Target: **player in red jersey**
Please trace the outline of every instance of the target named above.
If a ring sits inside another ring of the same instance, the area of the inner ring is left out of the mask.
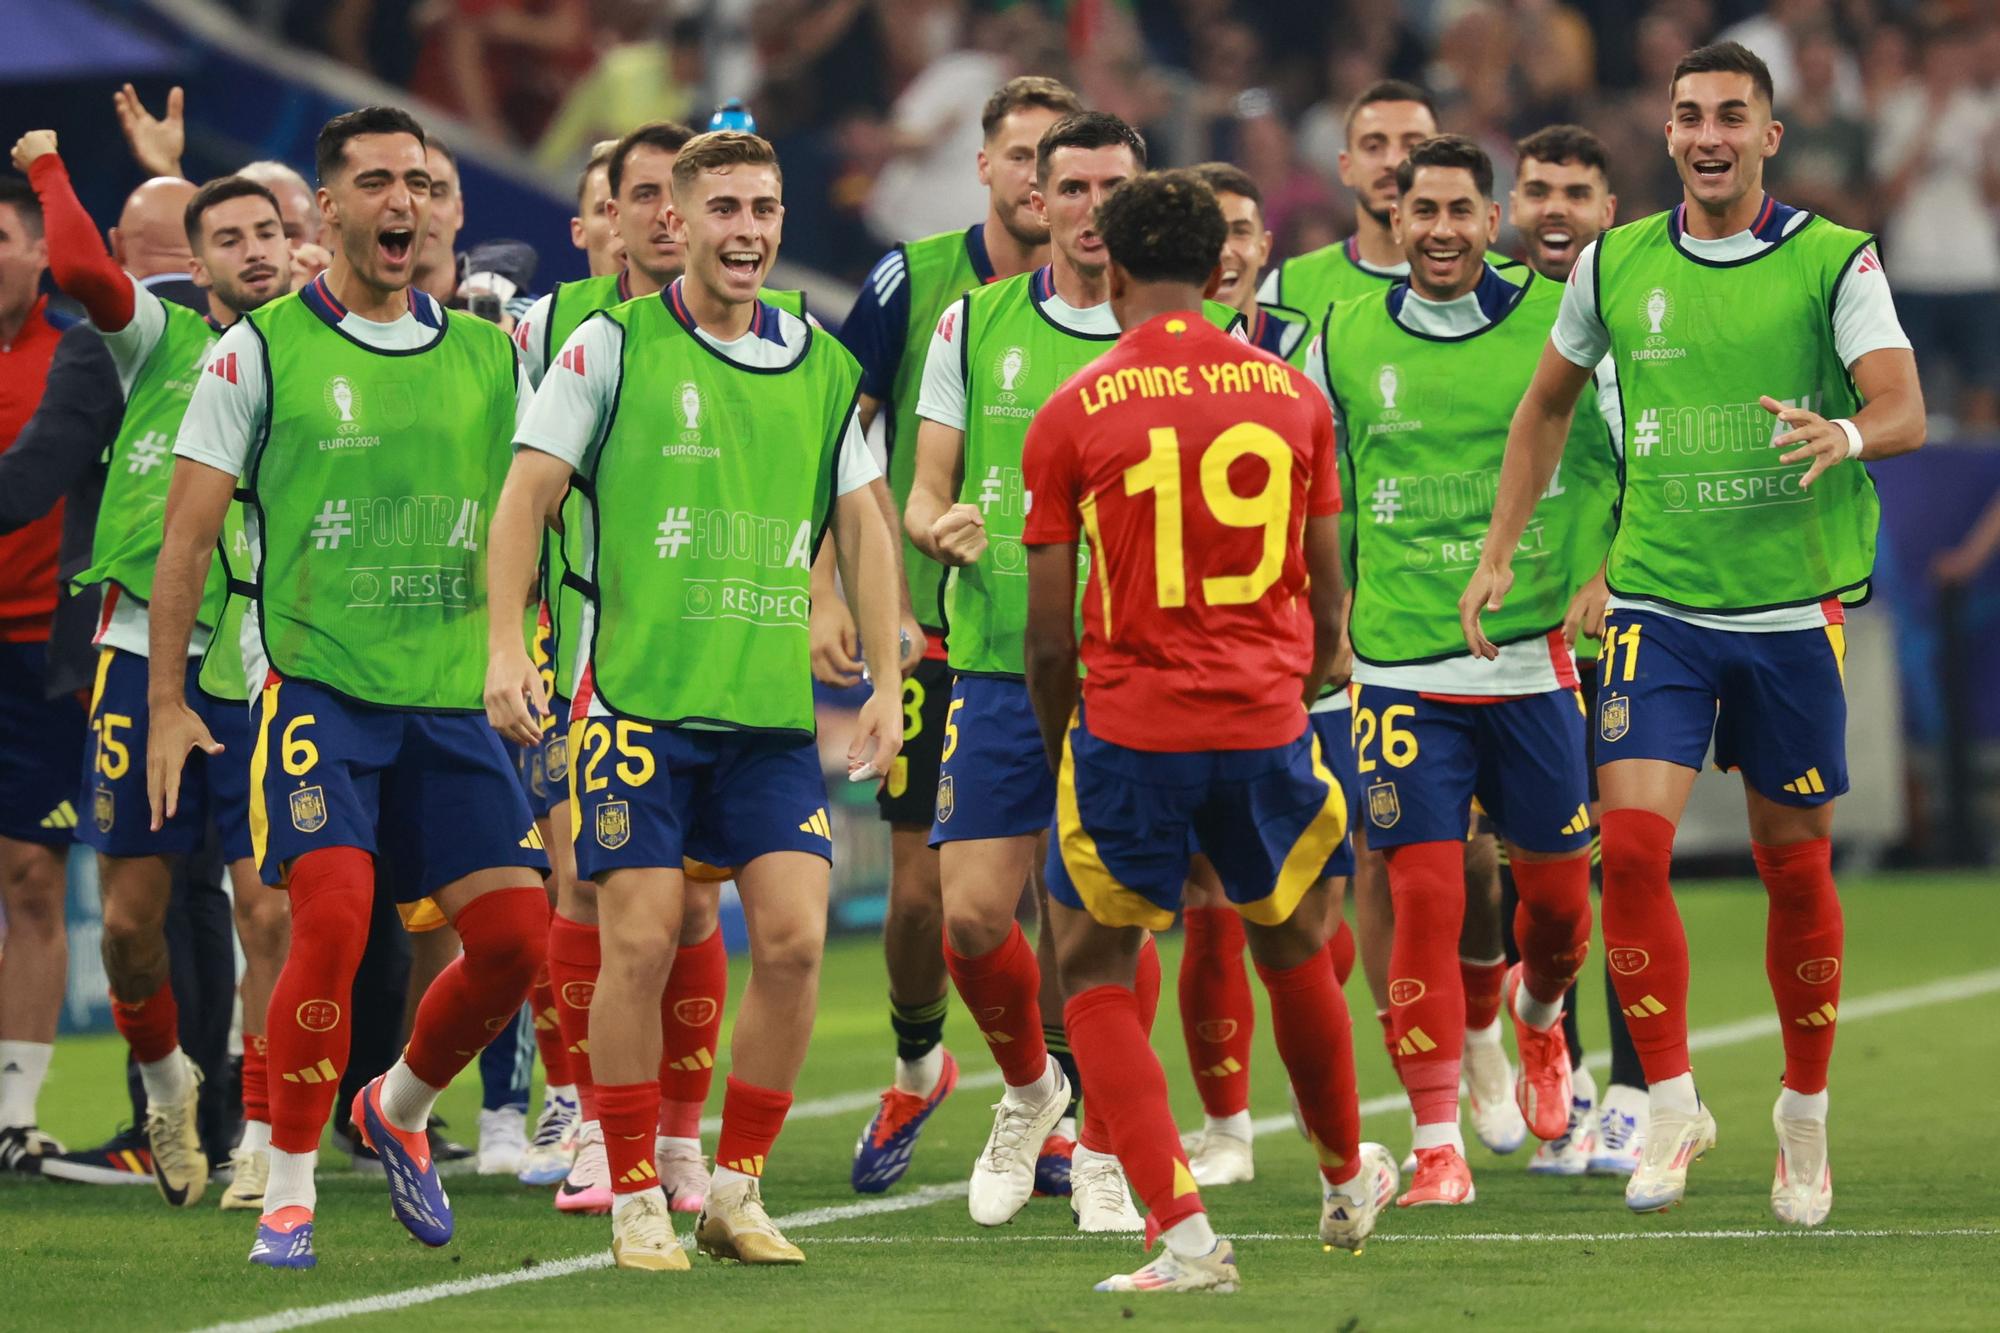
[[[1161,172],[1128,181],[1098,211],[1109,260],[1110,301],[1124,331],[1115,348],[1074,375],[1037,415],[1024,445],[1029,581],[1027,680],[1059,789],[1046,873],[1068,1033],[1091,1105],[1102,1107],[1116,1152],[1166,1248],[1140,1270],[1099,1283],[1100,1291],[1235,1290],[1234,1250],[1212,1232],[1171,1116],[1163,1071],[1147,1040],[1134,983],[1147,932],[1171,925],[1193,851],[1207,855],[1245,924],[1258,971],[1271,995],[1273,1031],[1321,1165],[1323,1240],[1358,1249],[1397,1176],[1388,1151],[1360,1143],[1350,1020],[1326,950],[1324,864],[1346,829],[1346,798],[1322,759],[1304,704],[1345,667],[1333,428],[1325,403],[1294,368],[1218,330],[1200,313],[1204,293],[1217,289],[1225,223],[1212,190],[1193,173]],[[1082,654],[1088,673],[1080,706],[1075,626],[1077,542],[1087,532],[1091,553]]]

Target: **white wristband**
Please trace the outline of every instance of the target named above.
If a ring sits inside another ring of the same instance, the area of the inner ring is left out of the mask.
[[[1833,419],[1833,424],[1840,428],[1847,438],[1848,444],[1846,458],[1851,460],[1860,457],[1863,451],[1863,439],[1858,427],[1852,420],[1845,418]]]

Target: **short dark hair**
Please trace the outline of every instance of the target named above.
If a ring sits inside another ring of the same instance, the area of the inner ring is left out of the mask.
[[[608,184],[613,198],[618,195],[623,177],[624,165],[630,153],[640,146],[653,147],[664,152],[677,154],[695,135],[695,131],[683,124],[669,120],[659,120],[640,125],[618,140],[605,160]]]
[[[186,205],[183,214],[185,232],[191,247],[199,248],[203,232],[203,215],[211,208],[234,199],[256,197],[268,202],[282,225],[282,210],[272,191],[262,184],[241,175],[230,175],[211,180],[199,188]]]
[[[1468,170],[1481,196],[1490,199],[1492,195],[1494,172],[1491,158],[1474,140],[1460,134],[1442,134],[1422,141],[1413,147],[1404,161],[1397,166],[1396,175],[1399,193],[1406,193],[1412,188],[1417,170],[1426,167]]]
[[[1351,138],[1354,119],[1362,108],[1372,104],[1388,102],[1414,102],[1424,107],[1431,114],[1434,124],[1436,119],[1436,107],[1431,94],[1424,88],[1414,83],[1396,79],[1384,79],[1372,84],[1361,92],[1349,106],[1344,117],[1343,139]]]
[[[24,228],[32,236],[38,239],[44,234],[44,216],[39,198],[26,180],[11,176],[0,177],[0,205],[11,206],[20,216]]]
[[[981,117],[982,137],[989,140],[1003,120],[1015,111],[1033,107],[1043,108],[1067,115],[1081,111],[1083,107],[1080,98],[1062,82],[1046,76],[1024,75],[1009,80],[993,92],[985,104]]]
[[[436,138],[427,138],[426,143],[427,149],[436,151],[445,157],[453,166],[455,170],[458,166],[458,159],[454,150],[445,142]]]
[[[1228,230],[1213,190],[1197,171],[1183,169],[1144,173],[1122,183],[1098,210],[1097,224],[1112,260],[1139,281],[1168,281],[1203,285],[1218,263]]]
[[[1142,172],[1147,164],[1146,142],[1138,132],[1118,116],[1102,111],[1073,112],[1054,123],[1045,131],[1037,146],[1036,174],[1038,183],[1046,183],[1053,153],[1062,148],[1094,149],[1123,145],[1131,151]]]
[[[1675,66],[1670,82],[1669,95],[1683,77],[1694,74],[1715,72],[1744,74],[1750,78],[1756,91],[1761,94],[1768,107],[1774,100],[1774,86],[1768,66],[1762,58],[1741,43],[1730,41],[1722,41],[1700,47],[1686,53]]]
[[[618,145],[619,140],[601,140],[594,145],[590,155],[578,177],[576,191],[579,209],[581,208],[592,174],[601,169],[606,170],[608,186],[609,175],[608,166],[611,157]]]
[[[320,185],[325,186],[345,163],[347,145],[353,138],[375,134],[407,134],[415,138],[422,147],[429,147],[422,125],[408,112],[398,107],[374,104],[334,117],[324,125],[317,138],[315,150],[316,174]]]
[[[1260,188],[1250,175],[1232,163],[1216,161],[1200,164],[1188,169],[1198,176],[1217,194],[1230,193],[1248,199],[1262,209],[1263,202]]]
[[[1602,141],[1590,130],[1576,124],[1557,124],[1540,129],[1517,142],[1517,165],[1530,159],[1555,164],[1576,163],[1587,168],[1592,168],[1609,178],[1607,155]]]

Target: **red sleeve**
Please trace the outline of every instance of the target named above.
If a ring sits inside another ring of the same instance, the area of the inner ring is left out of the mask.
[[[81,303],[100,332],[117,332],[132,321],[135,300],[132,281],[106,250],[96,226],[76,196],[60,155],[50,152],[31,164],[28,177],[42,205],[50,271],[60,290]]]
[[[1076,437],[1067,400],[1057,400],[1037,413],[1027,434],[1023,454],[1023,481],[1030,500],[1022,540],[1029,545],[1054,545],[1078,541],[1080,522],[1078,506]]]
[[[1331,411],[1324,398],[1307,384],[1303,389],[1312,412],[1312,452],[1309,477],[1308,514],[1317,518],[1338,514],[1343,507],[1338,476],[1334,426]]]

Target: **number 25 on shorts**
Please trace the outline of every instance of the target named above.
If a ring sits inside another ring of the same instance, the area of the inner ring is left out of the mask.
[[[650,725],[620,719],[615,722],[615,738],[612,724],[594,719],[584,725],[581,738],[582,760],[582,791],[590,793],[610,786],[610,779],[599,774],[600,765],[615,746],[621,758],[615,769],[616,775],[627,788],[643,787],[657,772],[654,756],[640,741],[654,731]]]
[[[1369,752],[1379,736],[1381,744],[1381,759],[1396,769],[1405,768],[1417,759],[1419,746],[1416,735],[1399,724],[1415,717],[1416,710],[1413,705],[1399,704],[1382,709],[1379,715],[1371,708],[1356,708],[1353,718],[1353,733],[1358,773],[1376,771],[1379,761]]]

